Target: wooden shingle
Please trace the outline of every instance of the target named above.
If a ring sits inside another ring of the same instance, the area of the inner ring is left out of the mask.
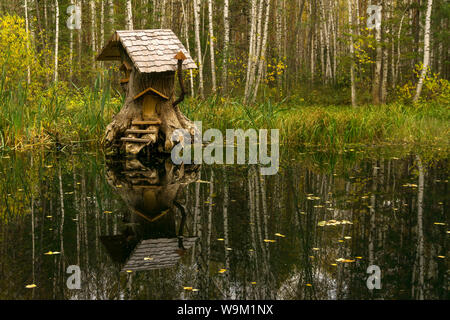
[[[137,271],[159,269],[175,266],[181,257],[178,253],[179,247],[177,238],[161,238],[159,239],[149,239],[141,241],[135,248],[126,262],[121,271],[121,272],[130,271]],[[195,237],[188,237],[183,239],[183,246],[187,251],[194,244],[197,238]]]
[[[186,56],[186,60],[184,60],[182,66],[184,70],[197,68],[195,63],[181,42],[171,29],[150,29],[148,30],[118,30],[96,58],[100,61],[113,60],[121,60],[120,52],[119,48],[122,46],[139,72],[144,73],[175,71],[177,70],[177,60],[173,57],[180,51]]]

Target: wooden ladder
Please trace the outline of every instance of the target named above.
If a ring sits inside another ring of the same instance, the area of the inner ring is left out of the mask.
[[[132,120],[132,126],[136,126],[140,128],[138,129],[134,128],[125,130],[126,137],[122,137],[121,140],[125,142],[138,143],[148,143],[152,141],[146,138],[142,138],[142,135],[149,134],[153,134],[158,135],[159,127],[162,121],[158,119],[149,119],[147,120]]]

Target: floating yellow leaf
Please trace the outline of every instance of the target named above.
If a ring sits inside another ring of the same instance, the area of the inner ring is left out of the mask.
[[[224,241],[226,239],[222,238],[218,238],[217,241]]]
[[[345,236],[344,239],[348,239],[347,240],[352,238],[350,237],[352,236]]]
[[[223,273],[227,271],[226,269],[221,269],[217,272],[222,273]]]
[[[196,292],[200,290],[195,288],[191,290],[194,292]]]
[[[320,249],[318,248],[312,248],[312,250],[317,251]]]
[[[191,291],[193,290],[193,287],[183,287],[184,290]]]
[[[105,210],[104,213],[112,213],[112,211],[109,211]]]
[[[331,264],[331,266],[338,266],[336,265],[338,264],[335,263]]]
[[[50,251],[49,251],[43,254],[46,255],[56,255],[61,253],[57,251],[54,252]]]
[[[285,235],[279,233],[275,233],[275,236],[281,237],[285,237]]]
[[[256,282],[254,281],[250,283],[253,285],[256,285]]]
[[[38,286],[35,284],[32,284],[24,286],[29,289],[31,288],[35,288]]]
[[[144,257],[145,262],[146,261],[150,261],[154,259],[150,257],[149,257]]]
[[[130,270],[126,270],[127,273],[132,273],[134,271]]]
[[[312,284],[307,283],[306,286],[311,287],[312,287]]]
[[[362,259],[362,257],[360,256],[358,256],[354,258],[358,259]]]
[[[226,250],[231,251],[232,249],[233,248],[227,247]]]
[[[264,242],[268,243],[272,243],[276,242],[276,240],[268,239],[264,239]]]
[[[441,222],[434,222],[435,225],[445,225],[445,223]]]
[[[439,258],[444,259],[446,257],[444,256],[436,256]]]

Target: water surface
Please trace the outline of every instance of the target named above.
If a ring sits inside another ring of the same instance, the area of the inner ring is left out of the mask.
[[[420,154],[408,154],[401,157],[383,156],[378,159],[351,151],[341,154],[308,153],[290,161],[283,160],[278,175],[262,176],[256,166],[225,166],[175,167],[168,162],[153,163],[144,161],[107,159],[100,153],[76,149],[68,151],[0,154],[0,294],[2,299],[448,299],[448,189],[448,160],[429,160]],[[366,268],[375,264],[381,269],[381,289],[368,290]],[[69,289],[65,283],[70,275],[66,271],[69,265],[78,265],[81,271],[81,290]],[[33,290],[25,287],[31,284],[37,285]]]

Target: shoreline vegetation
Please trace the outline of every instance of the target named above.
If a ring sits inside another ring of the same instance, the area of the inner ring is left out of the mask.
[[[383,105],[363,105],[355,108],[350,105],[317,105],[295,98],[276,103],[271,99],[252,105],[244,105],[241,100],[215,96],[204,100],[193,98],[187,98],[180,107],[187,116],[194,121],[202,121],[203,129],[214,128],[221,130],[237,128],[245,130],[250,128],[279,129],[281,148],[320,148],[332,151],[337,151],[357,145],[366,147],[384,145],[419,145],[436,146],[447,150],[449,145],[450,131],[450,111],[447,105],[431,101],[414,104],[394,103]],[[31,99],[27,94],[27,88],[19,88],[14,92],[0,92],[0,151],[32,149],[37,146],[46,145],[50,147],[55,144],[59,147],[76,143],[86,143],[100,147],[106,125],[123,104],[122,95],[112,91],[109,83],[102,82],[99,76],[92,88],[66,90],[67,94],[61,95],[62,90],[48,89],[45,95]]]

